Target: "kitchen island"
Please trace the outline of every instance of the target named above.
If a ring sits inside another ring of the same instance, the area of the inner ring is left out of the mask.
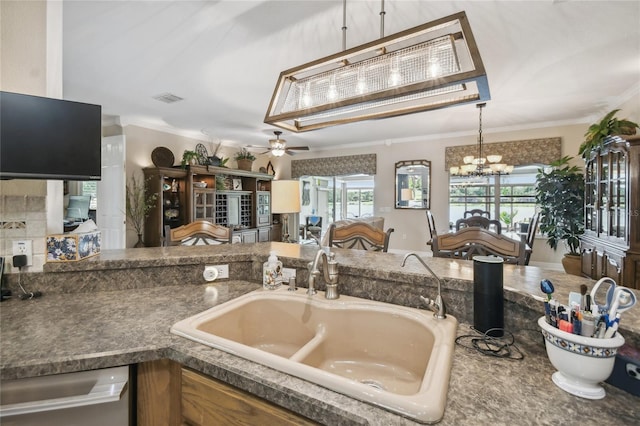
[[[270,368],[171,334],[168,329],[177,321],[261,287],[259,280],[262,264],[271,250],[275,250],[285,266],[297,269],[299,286],[305,286],[306,266],[315,253],[315,247],[278,243],[246,245],[131,249],[103,252],[100,256],[80,262],[46,265],[44,273],[23,278],[23,285],[30,291],[43,290],[43,298],[24,301],[14,299],[1,303],[0,379],[4,380],[142,363],[167,358],[323,424],[410,425],[414,422],[375,406],[356,400]],[[535,319],[543,314],[538,284],[541,277],[551,279],[561,300],[582,283],[590,285],[594,281],[536,268],[504,265],[505,325],[515,334],[516,346],[525,355],[522,360],[490,357],[461,346],[456,346],[443,425],[510,424],[551,424],[570,420],[572,424],[638,424],[640,420],[640,398],[605,383],[607,395],[603,400],[591,401],[567,394],[552,383],[551,375],[554,370],[547,358]],[[415,261],[401,267],[402,255],[335,249],[341,277],[341,291],[346,294],[410,306],[419,307],[419,295],[434,296],[435,282]],[[460,321],[458,335],[471,334],[472,312],[468,296],[472,287],[473,262],[431,258],[426,261],[444,281],[443,296],[451,313]],[[214,298],[202,276],[203,265],[229,263],[231,280],[216,280]],[[626,313],[620,330],[628,341],[637,342],[640,335],[640,316],[636,310]]]

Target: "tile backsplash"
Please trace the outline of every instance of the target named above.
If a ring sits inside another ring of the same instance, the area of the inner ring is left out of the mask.
[[[46,196],[32,195],[0,195],[0,255],[5,258],[5,272],[17,272],[17,268],[12,267],[12,248],[14,240],[33,240],[33,265],[25,268],[23,272],[41,272],[45,261],[45,243],[47,214],[46,213]]]

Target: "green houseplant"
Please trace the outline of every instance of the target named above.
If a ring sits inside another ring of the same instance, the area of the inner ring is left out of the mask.
[[[569,161],[574,157],[566,156],[554,162],[547,168],[539,168],[536,177],[536,201],[540,209],[540,231],[548,237],[547,242],[552,249],[556,250],[560,242],[564,242],[567,249],[563,263],[566,272],[578,275],[580,274],[580,242],[579,238],[584,232],[584,175],[577,166],[570,166]],[[577,263],[577,271],[571,268],[571,264]]]
[[[639,127],[637,123],[624,119],[619,119],[615,117],[619,109],[615,109],[607,114],[597,123],[591,125],[585,134],[585,141],[580,145],[578,153],[585,159],[593,149],[601,146],[607,136],[616,135],[634,135]]]
[[[243,170],[252,171],[252,164],[257,158],[250,152],[245,148],[243,148],[235,154],[234,158],[237,162],[239,169]]]
[[[189,150],[185,150],[183,153],[182,161],[181,162],[181,167],[185,169],[187,165],[197,165],[198,163],[199,156],[195,151]]]
[[[150,211],[154,206],[159,194],[147,194],[147,182],[137,178],[133,174],[126,185],[126,216],[130,219],[129,224],[133,227],[137,234],[138,240],[134,247],[144,247],[144,243],[142,237],[144,222],[149,215]]]

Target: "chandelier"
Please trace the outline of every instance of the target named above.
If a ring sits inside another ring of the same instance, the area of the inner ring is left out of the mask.
[[[477,157],[470,155],[463,158],[464,164],[457,167],[450,167],[449,171],[451,176],[475,176],[510,174],[513,170],[515,166],[501,163],[502,155],[488,155],[484,156],[483,148],[482,125],[482,109],[486,106],[486,102],[475,105],[479,110],[479,131],[477,151]]]
[[[465,12],[457,13],[386,37],[382,35],[384,26],[381,21],[381,39],[346,50],[346,0],[343,31],[343,52],[336,54],[281,72],[265,116],[265,122],[294,132],[302,132],[342,124],[365,120],[391,117],[490,99],[487,76]],[[380,17],[384,20],[384,9]]]

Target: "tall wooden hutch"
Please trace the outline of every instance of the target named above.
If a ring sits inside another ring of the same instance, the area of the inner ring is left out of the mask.
[[[144,241],[146,246],[162,246],[164,239],[164,229],[167,224],[172,228],[198,220],[207,220],[233,229],[234,240],[246,243],[279,240],[278,227],[272,227],[271,200],[271,183],[273,176],[268,174],[211,166],[187,166],[186,168],[176,167],[153,167],[143,169],[148,192],[158,194],[156,202],[145,223],[144,232]]]
[[[612,278],[619,284],[631,288],[640,289],[640,137],[628,137],[624,139],[614,136],[607,137],[602,147],[594,149],[585,161],[585,232],[581,239],[581,267],[583,275],[596,279],[607,276]]]

